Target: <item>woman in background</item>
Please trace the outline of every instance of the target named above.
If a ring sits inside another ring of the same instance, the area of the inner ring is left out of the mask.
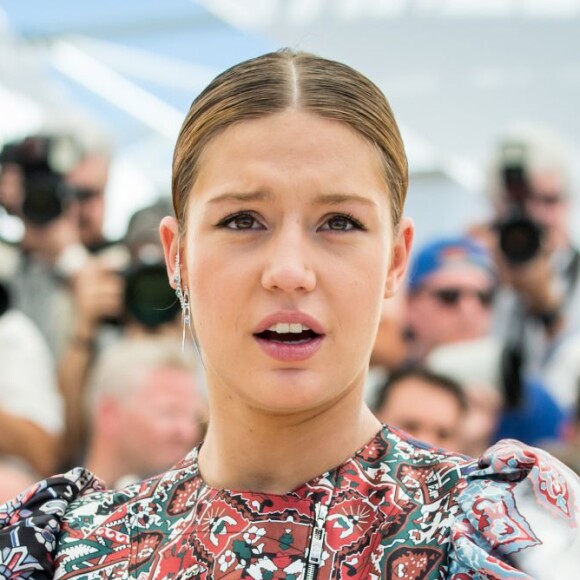
[[[165,218],[160,227],[170,279],[182,304],[185,328],[191,324],[205,365],[211,418],[204,442],[167,473],[119,491],[99,491],[100,483],[81,469],[42,482],[0,509],[0,538],[4,569],[15,577],[20,569],[36,578],[247,578],[260,579],[415,578],[570,578],[578,518],[578,481],[567,469],[542,452],[514,443],[501,443],[477,461],[432,448],[378,422],[363,402],[363,388],[384,298],[393,295],[404,275],[413,236],[412,224],[402,216],[407,186],[407,163],[398,128],[383,93],[365,77],[345,65],[311,55],[284,50],[241,63],[216,78],[194,101],[177,140],[173,169],[173,198],[176,217]]]

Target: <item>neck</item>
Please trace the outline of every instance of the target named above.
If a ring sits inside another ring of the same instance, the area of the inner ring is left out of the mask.
[[[208,431],[199,456],[200,471],[207,485],[218,488],[280,494],[289,492],[317,476],[341,464],[372,438],[380,428],[380,423],[363,403],[361,390],[344,395],[341,401],[333,403],[329,408],[313,412],[308,416],[274,415],[236,405],[226,409],[212,410]]]

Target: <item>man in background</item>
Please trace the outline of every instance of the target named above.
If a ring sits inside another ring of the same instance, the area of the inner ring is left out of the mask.
[[[571,240],[570,222],[573,192],[570,160],[567,146],[562,139],[547,128],[533,125],[525,125],[510,130],[503,136],[494,152],[489,171],[488,193],[494,209],[493,223],[479,229],[479,233],[488,245],[496,263],[500,283],[498,295],[494,307],[494,334],[500,338],[511,355],[514,372],[526,377],[533,376],[542,380],[549,391],[552,385],[546,377],[553,355],[571,336],[580,332],[580,254]]]
[[[128,481],[145,478],[167,470],[188,453],[203,437],[206,418],[206,404],[197,384],[193,359],[183,355],[178,341],[153,337],[148,338],[122,339],[105,351],[97,361],[90,377],[86,403],[89,420],[89,439],[84,462],[85,466],[107,482],[108,486],[119,487]]]
[[[408,273],[407,306],[407,329],[408,349],[407,360],[415,362],[423,362],[431,350],[441,345],[471,340],[487,335],[491,328],[491,312],[496,286],[496,279],[493,261],[483,246],[468,237],[451,237],[437,239],[419,248],[412,258]]]
[[[465,452],[478,454],[497,437],[517,438],[533,446],[550,439],[558,439],[564,415],[540,381],[529,375],[515,373],[511,352],[506,340],[492,334],[495,299],[498,281],[497,270],[491,254],[482,244],[470,237],[439,238],[418,249],[412,260],[409,271],[407,308],[408,318],[409,360],[426,364],[438,372],[454,378],[464,386],[468,402],[468,419],[465,423],[463,438]],[[485,377],[479,376],[476,369],[488,369]]]
[[[402,429],[414,437],[436,447],[461,452],[462,450],[460,437],[461,425],[467,410],[467,404],[464,392],[459,384],[446,377],[421,368],[410,368],[392,374],[379,392],[375,413],[379,420],[389,425]]]
[[[91,258],[109,245],[103,233],[104,209],[104,195],[110,159],[109,143],[101,136],[86,129],[73,134],[68,132],[34,135],[4,145],[0,154],[0,205],[22,221],[24,234],[19,243],[9,248],[17,257],[10,279],[15,308],[24,312],[39,328],[57,361],[73,339],[79,344],[79,337],[86,338],[86,329],[93,320],[117,316],[120,309],[122,289],[121,282],[113,271],[118,265]],[[73,323],[79,323],[80,313],[83,319],[83,328],[75,328]]]

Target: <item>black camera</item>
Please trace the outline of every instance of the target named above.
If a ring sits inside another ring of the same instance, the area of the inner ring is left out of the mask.
[[[81,158],[81,149],[71,136],[32,136],[19,141],[7,143],[0,152],[0,164],[3,166],[13,164],[22,171],[24,193],[21,209],[22,216],[34,224],[40,226],[46,225],[63,214],[71,200],[77,197],[82,197],[83,193],[66,182],[65,176]]]
[[[173,321],[180,312],[180,306],[173,291],[168,282],[166,267],[164,263],[157,261],[137,261],[125,273],[125,292],[124,297],[125,311],[142,325],[150,329],[155,328],[163,324]]]
[[[544,232],[543,228],[529,216],[526,210],[525,202],[531,196],[532,191],[526,171],[526,150],[524,144],[508,143],[502,147],[501,173],[503,190],[508,206],[508,213],[506,218],[495,224],[498,233],[500,250],[508,262],[515,265],[523,264],[531,260],[538,255],[541,250]]]
[[[8,287],[0,280],[0,317],[7,311],[10,306],[10,296]]]

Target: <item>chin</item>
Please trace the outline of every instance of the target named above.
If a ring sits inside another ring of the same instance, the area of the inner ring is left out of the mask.
[[[339,397],[340,393],[331,391],[327,386],[319,384],[314,386],[287,387],[285,386],[278,387],[275,392],[269,392],[261,391],[262,396],[258,399],[254,399],[251,404],[256,410],[270,414],[281,415],[291,415],[311,412],[331,406],[334,399]]]
[[[290,415],[302,413],[314,410],[324,406],[328,401],[328,396],[324,396],[321,392],[304,391],[298,392],[294,389],[292,392],[284,393],[265,393],[258,399],[247,401],[249,406],[254,408],[258,412],[275,415]]]

